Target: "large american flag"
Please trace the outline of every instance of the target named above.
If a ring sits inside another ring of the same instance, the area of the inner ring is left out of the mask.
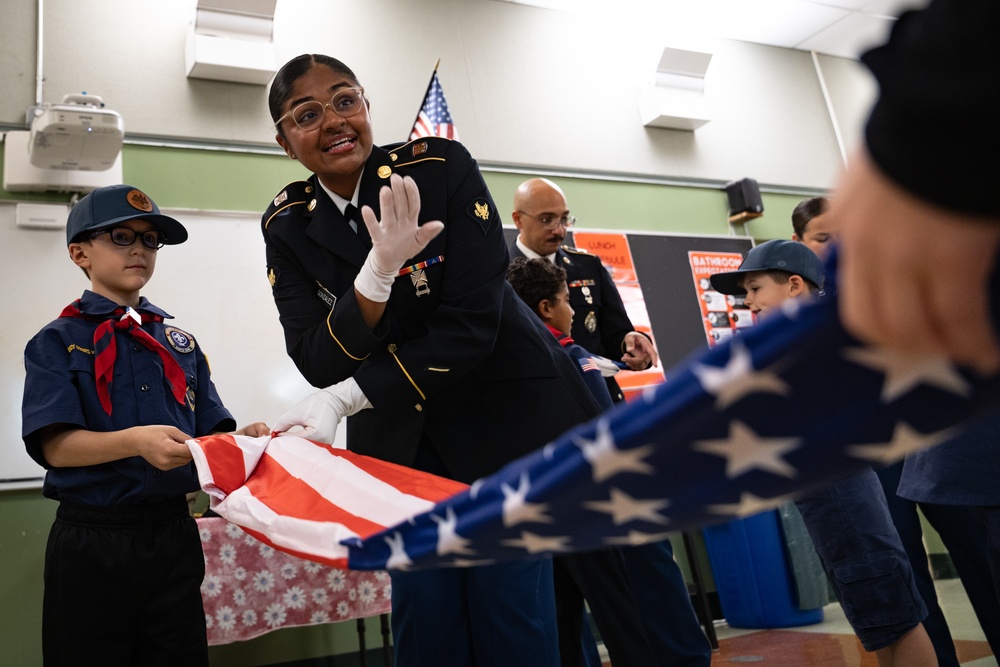
[[[667,373],[666,381],[643,392],[639,398],[571,430],[538,451],[438,501],[401,512],[412,517],[369,533],[323,533],[321,519],[302,531],[296,553],[310,558],[309,550],[346,546],[349,569],[398,569],[472,565],[617,545],[636,545],[667,538],[669,533],[748,516],[777,506],[809,490],[872,465],[887,464],[950,437],[965,419],[996,405],[999,381],[983,378],[939,358],[899,356],[857,343],[840,325],[835,295],[814,303],[786,302],[786,308],[723,344],[697,353]],[[329,481],[322,491],[353,501],[359,490]],[[290,502],[311,521],[312,495]],[[270,440],[269,449],[284,442],[288,435]],[[242,526],[243,516],[221,514]]]
[[[189,441],[202,488],[209,496],[211,509],[266,544],[291,554],[339,568],[347,567],[348,550],[342,541],[370,535],[434,507],[435,503],[455,495],[467,485],[288,434],[275,438],[217,434]]]
[[[438,76],[435,69],[419,113],[411,131],[409,139],[412,140],[428,136],[437,136],[455,140],[459,138],[450,114]]]

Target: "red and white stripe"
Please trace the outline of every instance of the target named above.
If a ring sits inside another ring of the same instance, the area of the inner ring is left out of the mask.
[[[218,434],[188,441],[197,469],[202,489],[210,496],[212,509],[264,543],[297,556],[336,567],[347,568],[348,549],[340,543],[351,537],[364,538],[432,508],[434,504],[466,489],[464,484],[292,435],[256,438],[226,434]]]

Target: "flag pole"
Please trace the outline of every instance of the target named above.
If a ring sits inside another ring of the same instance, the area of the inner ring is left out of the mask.
[[[421,101],[421,105],[416,117],[414,121],[411,125],[411,128],[415,127],[419,119],[420,113],[423,109],[423,106],[429,92],[433,83],[434,77],[435,76],[440,63],[440,58],[438,58],[436,62],[426,89],[425,94]],[[411,131],[412,134],[412,128]]]

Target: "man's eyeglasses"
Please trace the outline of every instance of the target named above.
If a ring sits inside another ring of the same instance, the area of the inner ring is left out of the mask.
[[[104,234],[108,234],[111,241],[116,245],[125,247],[133,245],[137,238],[141,238],[142,245],[149,250],[157,250],[163,247],[166,236],[159,231],[151,230],[140,233],[128,227],[115,227],[108,229],[102,229],[91,234],[89,238],[94,239]]]
[[[575,224],[576,220],[575,216],[569,215],[558,217],[554,215],[548,214],[540,216],[535,216],[519,210],[520,214],[533,219],[540,223],[546,230],[554,230],[558,227],[569,228]]]
[[[308,101],[297,105],[275,122],[277,128],[286,118],[291,118],[300,129],[307,131],[315,129],[320,126],[324,118],[326,108],[330,108],[335,114],[343,118],[349,118],[357,114],[364,106],[364,89],[360,87],[354,87],[339,90],[327,104],[316,101]]]

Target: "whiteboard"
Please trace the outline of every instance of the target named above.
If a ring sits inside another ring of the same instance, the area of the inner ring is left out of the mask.
[[[173,316],[176,326],[192,333],[208,357],[218,392],[240,426],[255,421],[274,422],[282,413],[312,391],[285,353],[283,336],[266,276],[264,246],[258,214],[199,213],[164,209],[164,213],[181,220],[189,232],[188,242],[159,250],[155,274],[141,294]],[[89,287],[89,280],[68,258],[64,230],[23,229],[15,226],[15,204],[0,202],[0,246],[4,251],[6,286],[2,293],[3,318],[0,322],[0,429],[0,490],[40,486],[44,472],[26,453],[20,433],[24,376],[23,353],[27,341]],[[346,429],[340,428],[337,440],[342,442]]]

